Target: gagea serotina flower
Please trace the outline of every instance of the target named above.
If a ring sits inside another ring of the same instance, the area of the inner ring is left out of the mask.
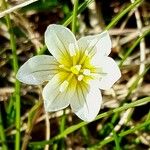
[[[65,108],[70,105],[73,112],[80,118],[85,121],[92,121],[96,116],[99,112],[102,100],[102,97],[99,89],[103,89],[105,90],[111,88],[114,83],[120,78],[121,74],[119,69],[117,65],[113,59],[107,56],[111,53],[111,41],[109,35],[107,31],[97,35],[83,37],[78,40],[76,40],[72,32],[67,28],[61,25],[51,24],[53,25],[49,25],[45,33],[45,42],[49,51],[54,56],[42,55],[34,56],[22,65],[17,74],[17,79],[24,83],[29,84],[37,85],[41,84],[46,81],[48,81],[47,85],[44,87],[43,92],[44,106],[46,111],[49,112],[56,111]]]

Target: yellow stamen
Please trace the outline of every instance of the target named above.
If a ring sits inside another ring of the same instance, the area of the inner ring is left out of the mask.
[[[85,50],[85,51],[82,58],[79,63],[80,64],[81,64],[85,61],[88,56],[88,50]]]
[[[79,74],[80,68],[81,70],[81,65],[76,65],[72,67],[71,68],[72,73],[77,74]]]
[[[72,72],[67,78],[68,83],[72,78],[74,74]]]
[[[58,66],[60,67],[59,68],[66,70],[64,71],[69,71],[70,73],[70,69],[66,67],[62,64]]]
[[[60,68],[64,68],[64,65],[60,64],[62,65],[59,65]]]

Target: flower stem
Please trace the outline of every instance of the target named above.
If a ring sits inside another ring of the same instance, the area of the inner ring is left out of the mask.
[[[74,0],[74,5],[73,12],[72,25],[72,31],[75,35],[76,30],[76,26],[77,16],[78,12],[77,14],[78,10],[78,0]]]
[[[15,150],[20,150],[20,82],[17,80],[16,79],[15,86],[15,96],[16,102],[15,100],[16,114],[16,130],[15,145]],[[11,22],[10,17],[9,15],[5,15],[7,16],[5,17],[8,29],[10,36],[10,46],[12,50],[13,60],[13,69],[15,74],[15,76],[18,70],[18,60],[16,50],[16,44],[15,35],[14,35]],[[2,0],[2,5],[3,9],[7,9],[7,4],[5,0]]]

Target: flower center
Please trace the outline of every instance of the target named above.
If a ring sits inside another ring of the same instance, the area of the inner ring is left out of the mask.
[[[74,75],[78,81],[82,81],[82,80],[86,78],[84,77],[92,77],[92,74],[90,69],[86,68],[85,69],[81,67],[83,66],[81,65],[77,65],[79,64],[75,65],[71,67],[70,68],[63,65],[59,65],[60,68],[67,72],[70,72],[70,74],[68,78],[66,79],[65,83],[63,83],[61,87],[64,87],[60,89],[62,90],[61,91],[67,87],[69,82]]]
[[[71,70],[72,73],[78,75],[80,71],[81,67],[81,65],[74,65],[76,66],[72,66],[70,70]]]
[[[60,86],[60,92],[61,92],[65,91],[68,87],[71,82],[72,85],[77,83],[72,83],[76,80],[78,82],[84,82],[88,84],[90,80],[97,79],[95,78],[100,79],[101,77],[101,73],[103,72],[100,68],[94,67],[94,66],[90,64],[90,57],[88,57],[88,51],[85,51],[85,53],[81,55],[80,53],[80,61],[79,59],[78,61],[79,56],[78,55],[75,51],[75,46],[71,44],[70,43],[69,48],[70,54],[72,58],[72,61],[70,66],[66,66],[62,64],[59,65],[59,68],[63,71],[67,73],[67,78],[63,81],[62,82]]]

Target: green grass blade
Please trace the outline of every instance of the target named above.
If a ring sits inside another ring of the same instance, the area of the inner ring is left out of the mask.
[[[121,61],[120,61],[119,65],[120,69],[123,65],[123,64],[128,57],[134,49],[140,42],[142,39],[150,33],[150,29],[148,30],[146,30],[143,34],[143,35],[139,37],[129,49],[126,53]]]
[[[139,124],[131,129],[124,131],[118,134],[120,135],[117,136],[122,137],[123,137],[129,134],[133,133],[137,130],[141,130],[146,126],[150,124],[150,120],[147,121],[146,121],[143,123]],[[88,150],[99,149],[103,147],[105,145],[113,141],[114,140],[114,136],[112,137],[111,137],[107,139],[103,140],[105,141],[100,142],[95,145],[90,147],[89,149],[88,147]]]
[[[141,99],[131,103],[127,104],[124,105],[120,107],[109,111],[101,114],[96,117],[95,121],[101,119],[101,118],[109,116],[115,113],[120,112],[127,109],[131,108],[136,107],[140,104],[140,105],[150,102],[150,97],[146,97],[146,98]],[[40,145],[53,144],[53,142],[65,137],[67,135],[75,131],[88,124],[90,123],[86,122],[81,122],[81,123],[74,125],[70,127],[65,130],[64,131],[64,132],[56,136],[50,140],[48,141],[32,142],[28,143],[31,145]]]
[[[6,138],[4,129],[3,125],[3,121],[2,117],[1,108],[0,109],[0,138],[2,142],[2,150],[8,150],[8,148],[6,142]]]
[[[135,2],[130,4],[125,8],[122,9],[119,14],[115,17],[114,18],[108,25],[105,29],[108,30],[115,26],[121,18],[125,15],[131,10],[133,9],[143,1],[144,0],[136,0]]]
[[[15,82],[15,100],[16,116],[16,130],[15,145],[15,150],[20,150],[20,141],[21,143],[20,138],[20,83],[17,79]],[[13,58],[13,69],[16,76],[18,69],[18,59],[16,51],[16,43],[15,36],[13,32],[13,27],[12,29],[11,21],[9,15],[6,15],[5,17],[7,25],[8,30],[10,35],[10,45],[12,50]],[[5,0],[2,0],[2,5],[3,9],[7,9],[7,4]]]

